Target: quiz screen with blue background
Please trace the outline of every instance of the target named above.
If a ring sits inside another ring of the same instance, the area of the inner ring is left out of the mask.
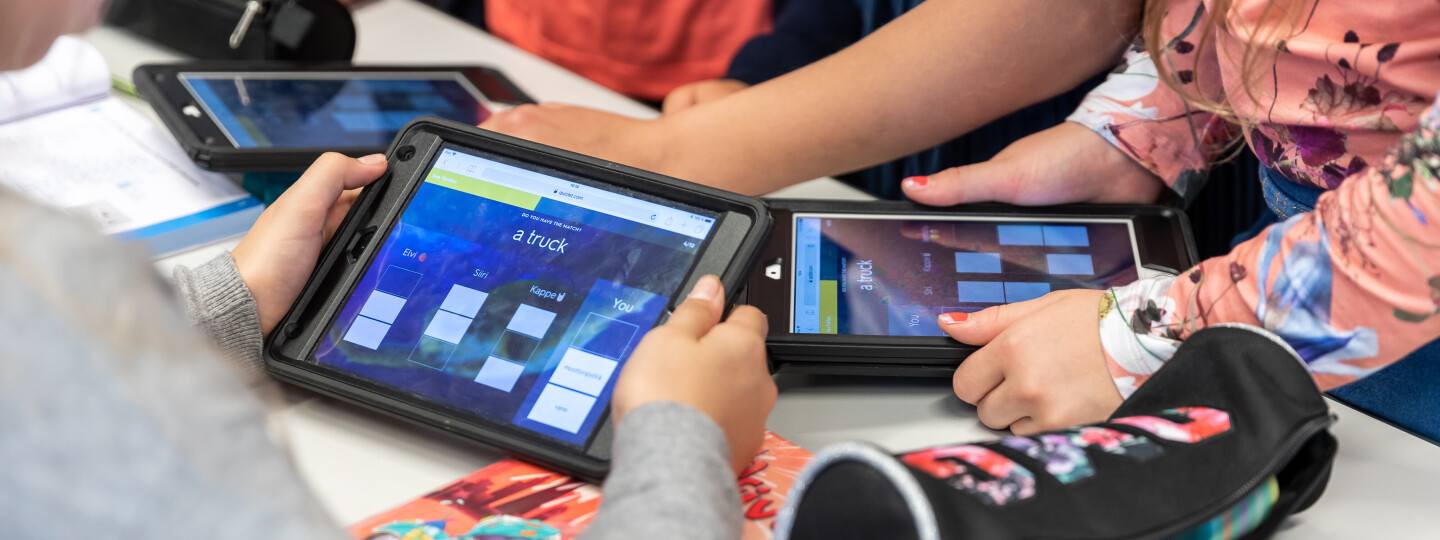
[[[944,336],[936,317],[945,312],[974,312],[992,306],[1035,299],[1056,290],[1081,288],[1096,289],[1128,284],[1139,278],[1138,259],[1130,221],[1105,219],[1030,221],[1019,219],[970,217],[910,219],[900,216],[795,215],[792,325],[796,333],[909,336]]]
[[[490,113],[482,104],[480,92],[459,73],[397,73],[367,72],[362,79],[355,73],[319,73],[249,74],[221,74],[189,73],[180,75],[181,81],[237,148],[386,147],[406,123],[422,116],[431,115],[473,125],[483,122]]]
[[[620,369],[643,335],[655,325],[715,224],[715,214],[615,192],[521,167],[474,151],[446,146],[380,249],[314,355],[320,363],[499,422],[513,425],[576,445],[583,445],[605,411]]]

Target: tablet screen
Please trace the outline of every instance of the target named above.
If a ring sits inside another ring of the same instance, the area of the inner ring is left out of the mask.
[[[444,147],[314,354],[318,362],[406,393],[576,445],[584,445],[607,408],[611,391],[625,361],[644,334],[653,327],[690,269],[719,214],[620,190],[459,147]]]
[[[1053,219],[1041,222],[1020,219],[928,216],[924,221],[897,216],[798,214],[794,215],[792,320],[794,333],[909,336],[942,336],[936,317],[945,312],[973,312],[996,305],[1033,299],[1055,290],[1079,288],[1095,289],[1128,284],[1139,277],[1138,256],[1131,223],[1127,220],[1081,220]]]
[[[473,125],[484,121],[489,115],[480,92],[460,73],[373,72],[257,73],[183,73],[178,78],[236,148],[386,147],[405,124],[419,116],[432,115]]]

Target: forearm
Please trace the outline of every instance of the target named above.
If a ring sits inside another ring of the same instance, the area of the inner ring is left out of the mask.
[[[812,65],[721,100],[661,118],[665,142],[652,167],[672,175],[750,193],[762,193],[806,179],[855,170],[924,149],[963,134],[1004,115],[1064,91],[1112,65],[1137,29],[1139,5],[1135,0],[1114,0],[1101,2],[985,1],[938,0],[924,3],[853,46]]]
[[[581,537],[588,540],[647,538],[673,538],[731,540],[740,538],[741,516],[738,493],[729,463],[729,452],[724,433],[706,416],[693,408],[673,402],[655,402],[636,408],[618,424],[613,448],[612,471],[604,486],[604,500],[594,522]]]

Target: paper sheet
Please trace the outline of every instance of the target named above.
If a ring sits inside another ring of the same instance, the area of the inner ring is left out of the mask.
[[[149,121],[115,97],[0,125],[0,184],[39,202],[91,218],[109,234],[136,230],[249,197],[241,188],[221,175],[197,169],[170,138]]]
[[[108,95],[110,88],[110,74],[102,56],[94,47],[76,37],[62,36],[54,44],[43,60],[29,68],[0,74],[0,124],[100,99]]]
[[[263,209],[260,202],[222,175],[198,169],[167,132],[115,97],[108,97],[109,74],[102,60],[97,66],[91,60],[99,54],[89,44],[72,39],[58,42],[42,63],[23,71],[0,74],[0,117],[20,118],[0,124],[0,184],[33,200],[94,221],[104,233],[147,243],[158,256],[243,233]],[[66,106],[55,100],[31,99],[45,89],[79,102]],[[104,86],[99,98],[92,98],[96,70]],[[34,115],[36,107],[49,110]]]

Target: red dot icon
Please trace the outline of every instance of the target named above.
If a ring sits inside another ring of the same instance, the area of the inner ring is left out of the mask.
[[[427,254],[423,253],[418,256],[419,261],[423,262],[427,259]]]

